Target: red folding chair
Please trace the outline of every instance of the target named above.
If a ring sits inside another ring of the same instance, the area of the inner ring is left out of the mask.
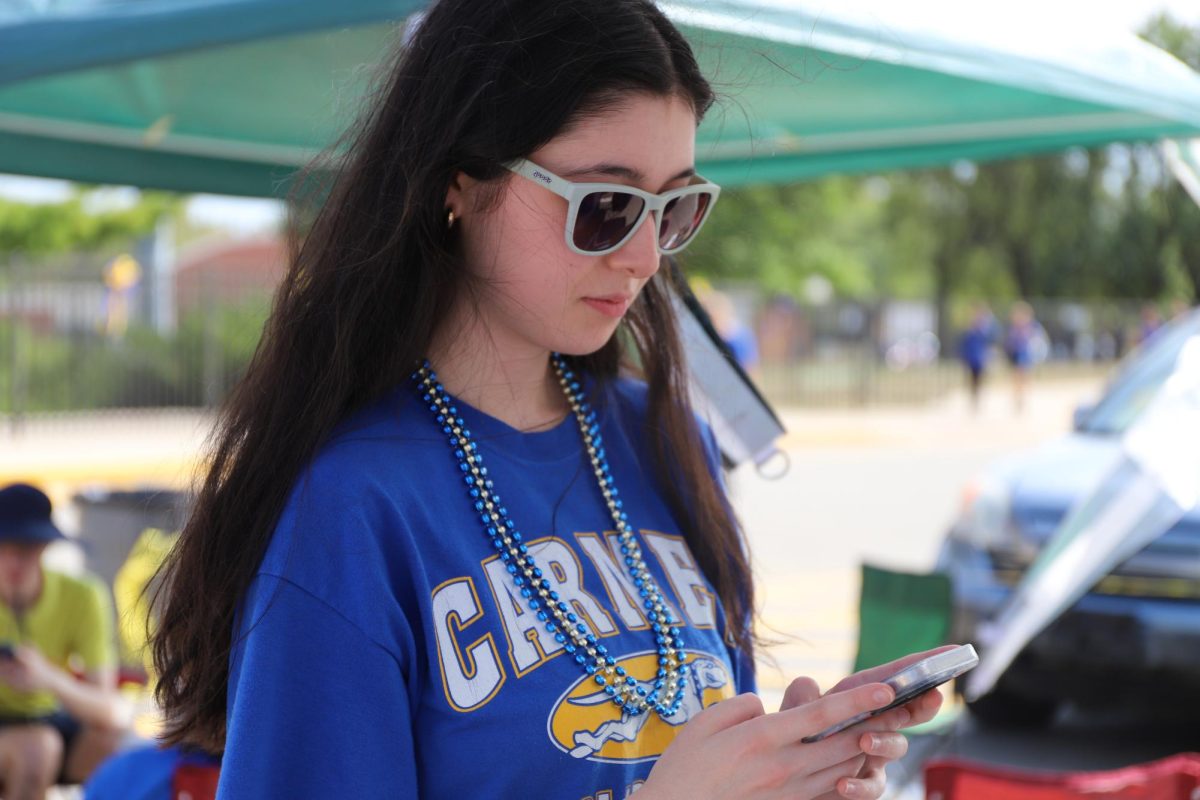
[[[1109,771],[1053,773],[1006,768],[958,759],[938,759],[928,762],[924,768],[926,800],[1100,800],[1200,800],[1200,753],[1184,753],[1156,761]]]

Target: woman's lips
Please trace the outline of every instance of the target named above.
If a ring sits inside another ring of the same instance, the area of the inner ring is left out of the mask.
[[[612,295],[599,297],[586,297],[582,301],[599,312],[611,318],[620,318],[625,314],[631,302],[631,298],[621,295]]]

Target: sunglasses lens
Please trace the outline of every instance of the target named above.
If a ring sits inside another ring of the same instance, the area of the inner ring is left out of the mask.
[[[572,237],[575,245],[581,250],[589,252],[603,251],[620,243],[629,233],[642,214],[645,202],[639,197],[621,192],[593,192],[583,197],[577,214]]]
[[[711,195],[707,193],[695,193],[679,197],[669,202],[662,211],[659,235],[660,248],[665,251],[672,251],[680,249],[688,243],[704,219],[711,204]]]

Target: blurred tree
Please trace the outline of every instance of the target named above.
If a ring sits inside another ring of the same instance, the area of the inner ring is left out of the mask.
[[[1200,70],[1200,29],[1181,23],[1165,12],[1161,12],[1150,18],[1138,35],[1173,55],[1195,70]]]
[[[839,297],[865,299],[883,296],[921,296],[929,286],[923,277],[926,262],[921,241],[889,240],[882,231],[891,185],[890,179],[836,176],[816,181],[779,186],[756,186],[725,191],[703,234],[705,246],[686,251],[680,261],[689,274],[726,282],[750,283],[770,293],[782,293],[802,300],[810,278],[818,276],[827,280]]]
[[[180,196],[161,192],[141,192],[137,202],[126,208],[92,210],[88,205],[95,205],[93,190],[78,186],[73,196],[60,203],[32,204],[0,199],[0,264],[15,256],[38,257],[62,253],[91,251],[126,242],[149,233],[164,215],[181,215],[183,202]]]

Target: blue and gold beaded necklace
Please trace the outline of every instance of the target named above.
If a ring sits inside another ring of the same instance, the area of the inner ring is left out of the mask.
[[[642,682],[627,673],[552,587],[522,539],[495,490],[494,483],[465,422],[427,360],[412,376],[414,384],[448,440],[461,472],[468,496],[486,535],[504,563],[523,599],[565,650],[623,711],[633,717],[652,711],[665,718],[675,715],[681,705],[689,668],[678,625],[646,565],[607,462],[596,412],[591,408],[577,378],[557,352],[550,360],[582,434],[583,442],[602,495],[613,520],[625,565],[642,599],[657,642],[659,668],[653,681]]]

